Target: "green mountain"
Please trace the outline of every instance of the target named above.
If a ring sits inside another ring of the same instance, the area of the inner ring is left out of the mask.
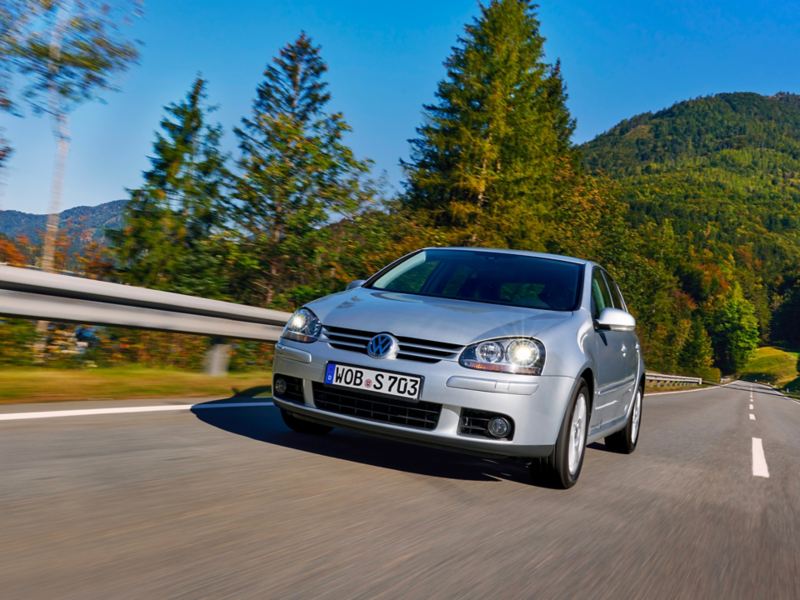
[[[705,157],[729,150],[756,149],[769,149],[795,159],[800,158],[800,95],[781,93],[768,97],[753,93],[726,93],[682,102],[656,113],[644,113],[623,121],[610,130],[584,145],[586,162],[593,169],[616,173],[631,174],[692,158]]]
[[[628,222],[650,238],[652,255],[672,270],[691,301],[701,306],[738,282],[749,300],[755,305],[762,337],[770,331],[772,310],[782,302],[786,290],[800,278],[800,95],[784,93],[766,97],[752,93],[728,93],[681,102],[660,112],[642,114],[622,122],[582,147],[586,164],[593,172],[606,174],[629,207]],[[781,338],[779,331],[773,331],[773,337]]]

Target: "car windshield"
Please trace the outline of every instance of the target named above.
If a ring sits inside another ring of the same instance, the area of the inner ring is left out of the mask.
[[[433,249],[421,251],[409,257],[367,283],[368,288],[387,291],[559,311],[573,311],[578,307],[582,265],[565,261],[510,253],[460,250]]]

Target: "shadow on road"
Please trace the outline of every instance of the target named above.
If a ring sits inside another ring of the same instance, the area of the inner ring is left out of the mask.
[[[604,442],[594,442],[587,445],[587,448],[589,448],[600,451],[612,453],[618,453],[606,446]]]
[[[197,404],[191,410],[199,420],[227,432],[261,442],[348,461],[432,477],[478,481],[512,481],[530,485],[528,469],[522,462],[509,459],[488,459],[394,441],[340,428],[325,436],[318,436],[296,433],[285,427],[277,407],[263,405],[264,401],[271,400],[269,385],[236,392],[231,398]],[[735,382],[723,387],[728,390],[750,392],[750,383]],[[764,386],[757,386],[758,393],[780,396],[780,392]],[[610,451],[604,444],[597,442],[588,446],[595,451]],[[546,481],[534,481],[537,486],[550,487]],[[246,402],[254,403],[253,408],[241,406]],[[226,410],[225,404],[234,404]]]
[[[201,403],[194,406],[192,411],[198,419],[216,428],[261,442],[348,461],[422,475],[442,478],[477,481],[511,481],[530,484],[526,465],[512,460],[488,459],[393,441],[339,428],[324,436],[295,433],[284,426],[278,407],[257,405],[268,398],[246,395],[252,390],[248,390],[228,399]],[[242,401],[252,401],[257,404],[252,408],[241,407]],[[224,405],[231,403],[237,405],[226,410]]]

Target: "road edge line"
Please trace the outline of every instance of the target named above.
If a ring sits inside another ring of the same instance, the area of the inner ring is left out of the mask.
[[[274,406],[273,401],[258,401],[256,402],[236,402],[208,404],[201,403],[193,404],[185,404],[138,406],[83,409],[75,409],[48,411],[34,411],[10,413],[0,413],[0,421],[12,421],[83,416],[93,416],[123,414],[137,414],[148,413],[233,408],[247,408],[270,407]]]

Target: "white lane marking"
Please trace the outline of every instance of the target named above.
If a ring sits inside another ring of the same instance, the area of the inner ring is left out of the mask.
[[[749,404],[749,410],[754,410],[754,406],[751,402],[751,404]]]
[[[0,421],[8,421],[51,418],[104,415],[160,412],[173,411],[186,411],[194,409],[200,410],[230,408],[241,408],[275,406],[272,401],[266,402],[249,402],[206,404],[185,404],[105,408],[28,412],[0,414]]]
[[[755,415],[752,413],[749,414],[749,418],[751,421],[755,421],[756,419]]]
[[[760,477],[769,478],[769,472],[763,448],[762,439],[753,437],[752,440],[752,472],[754,477]]]

